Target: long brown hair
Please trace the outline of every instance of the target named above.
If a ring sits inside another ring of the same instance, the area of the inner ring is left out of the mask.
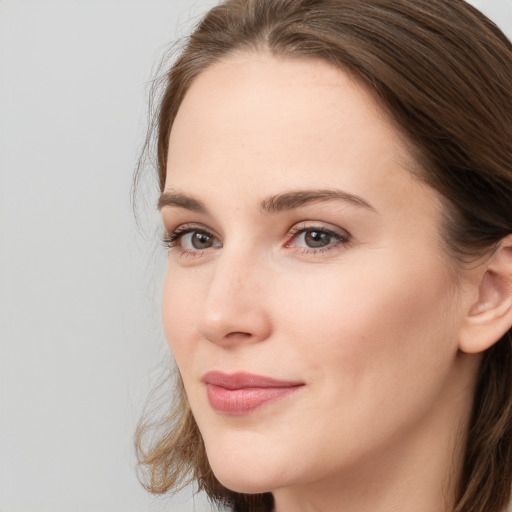
[[[164,188],[169,137],[175,117],[186,92],[197,75],[211,65],[237,51],[267,50],[277,57],[293,57],[322,59],[350,73],[376,95],[406,138],[419,165],[420,177],[445,197],[444,235],[447,247],[454,260],[464,260],[491,249],[499,240],[512,232],[512,45],[499,29],[481,13],[461,0],[228,0],[207,13],[188,40],[181,54],[169,70],[156,117],[155,131],[160,189]],[[456,512],[500,512],[509,501],[512,478],[512,331],[509,332],[483,355],[458,490]],[[174,403],[170,413],[161,423],[159,436],[148,422],[141,422],[136,435],[136,445],[141,467],[147,470],[147,488],[154,493],[164,493],[194,480],[217,504],[226,504],[236,511],[271,511],[272,495],[266,494],[249,496],[235,493],[223,487],[211,472],[200,435],[178,374]]]

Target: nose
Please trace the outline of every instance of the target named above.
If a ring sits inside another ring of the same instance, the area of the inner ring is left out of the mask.
[[[222,345],[227,348],[244,343],[253,343],[263,341],[269,337],[271,332],[271,323],[267,300],[269,296],[269,280],[261,260],[245,254],[229,253],[227,248],[223,248],[221,253],[212,264],[213,268],[197,322],[197,330],[202,337],[213,343]]]

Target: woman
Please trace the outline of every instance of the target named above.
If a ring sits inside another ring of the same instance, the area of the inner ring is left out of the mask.
[[[149,425],[141,425],[137,439],[140,461],[149,471],[148,490],[159,493],[178,488],[189,476],[217,503],[242,511],[414,511],[501,512],[510,500],[512,448],[512,46],[505,36],[477,10],[460,0],[228,0],[205,15],[169,72],[158,114],[157,138],[161,210],[169,256],[163,299],[164,330],[178,368],[177,400],[160,437],[143,447]]]

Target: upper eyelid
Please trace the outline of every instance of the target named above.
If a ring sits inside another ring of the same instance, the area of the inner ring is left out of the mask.
[[[341,243],[346,244],[351,240],[351,236],[348,232],[344,231],[344,233],[338,233],[334,230],[323,228],[319,228],[313,226],[305,228],[299,229],[295,231],[289,236],[286,246],[288,246],[297,239],[305,233],[309,231],[315,231],[325,233],[333,237],[337,243]]]
[[[218,238],[218,236],[215,230],[205,225],[206,224],[192,222],[188,223],[179,223],[174,227],[170,228],[164,221],[164,226],[166,233],[170,235],[178,233],[179,234],[184,234],[188,232],[195,231],[200,231],[208,233]]]
[[[186,225],[181,225],[172,230],[165,230],[165,237],[173,241],[174,242],[182,238],[186,235],[194,232],[203,233],[208,235],[220,241],[220,238],[216,235],[214,231],[210,229],[200,225],[188,225],[184,224]]]
[[[287,234],[295,234],[301,231],[315,230],[328,232],[338,236],[342,236],[351,237],[352,235],[345,229],[327,222],[321,221],[315,221],[304,221],[296,222],[290,227],[286,231]],[[200,222],[194,222],[176,223],[176,227],[169,228],[168,223],[164,221],[164,227],[167,234],[184,233],[191,231],[203,231],[208,233],[215,237],[220,239],[221,237],[216,230]]]
[[[308,231],[319,231],[334,236],[336,243],[348,243],[352,236],[345,230],[337,226],[331,228],[326,226],[319,222],[311,221],[313,224],[306,224],[307,221],[301,223],[297,223],[288,229],[284,246],[290,248],[292,243],[299,238],[299,236]],[[195,232],[207,234],[218,241],[221,248],[223,243],[219,236],[210,228],[203,224],[189,223],[177,225],[175,229],[165,232],[163,239],[165,244],[173,247],[177,246],[182,238],[188,234]]]
[[[295,225],[288,231],[295,233],[295,232],[304,231],[314,230],[327,232],[331,232],[336,234],[336,229],[340,229],[342,228],[337,228],[335,229],[324,226],[318,225],[312,224],[314,225]]]
[[[199,254],[205,250],[199,249],[192,250],[181,247],[181,240],[187,235],[194,232],[203,233],[219,241],[221,247],[222,246],[222,242],[211,230],[200,225],[192,225],[182,224],[171,230],[165,230],[162,239],[163,244],[169,251],[174,248],[178,249],[183,253],[194,253]],[[219,247],[212,247],[208,249],[214,248],[216,249]]]
[[[296,223],[288,230],[293,234],[303,231],[315,230],[330,233],[337,236],[348,238],[352,237],[351,233],[345,229],[330,223],[326,223],[321,221],[304,221],[301,223]]]

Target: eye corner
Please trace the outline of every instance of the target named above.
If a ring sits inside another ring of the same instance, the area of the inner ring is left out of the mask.
[[[178,256],[189,256],[202,255],[212,249],[217,249],[222,247],[222,243],[213,231],[207,227],[201,224],[187,223],[178,226],[170,231],[166,229],[162,237],[162,241],[169,252],[178,251]]]
[[[337,227],[336,228],[320,224],[301,223],[294,226],[291,230],[285,245],[286,248],[300,250],[302,254],[306,254],[310,253],[317,254],[333,250],[338,247],[344,247],[351,241],[351,236],[347,231]]]

